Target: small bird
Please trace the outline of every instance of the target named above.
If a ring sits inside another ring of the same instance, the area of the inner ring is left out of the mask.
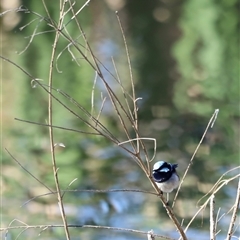
[[[159,161],[155,163],[153,167],[153,173],[152,173],[154,180],[159,188],[162,192],[169,193],[173,191],[173,189],[177,188],[179,185],[180,179],[176,171],[178,164],[174,164],[168,163],[164,161]]]

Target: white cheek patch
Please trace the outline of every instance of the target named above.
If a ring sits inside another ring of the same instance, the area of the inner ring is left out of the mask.
[[[159,171],[161,172],[167,172],[171,171],[167,168],[164,168]]]

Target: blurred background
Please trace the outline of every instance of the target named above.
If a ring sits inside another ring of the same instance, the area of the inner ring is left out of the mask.
[[[157,138],[157,153],[154,161],[163,160],[179,164],[178,173],[182,176],[215,108],[220,110],[215,126],[209,130],[196,156],[180,192],[174,209],[179,219],[185,226],[198,209],[197,201],[208,192],[223,173],[239,165],[239,114],[239,94],[240,90],[239,73],[239,2],[235,0],[154,0],[144,1],[108,0],[102,1],[92,0],[81,12],[78,17],[95,54],[109,71],[115,74],[112,58],[115,62],[119,76],[125,87],[131,92],[129,68],[121,32],[115,13],[117,10],[121,20],[129,49],[137,98],[143,98],[138,101],[140,130],[142,137]],[[49,224],[62,224],[55,196],[51,195],[37,198],[24,205],[30,198],[50,192],[28,174],[6,153],[5,148],[29,171],[53,190],[54,184],[51,162],[48,128],[13,120],[18,118],[41,123],[47,123],[47,94],[38,87],[33,88],[31,81],[23,72],[6,62],[1,61],[3,121],[2,134],[2,226],[8,226],[13,219],[18,219],[10,225],[21,225],[17,220],[30,225]],[[137,189],[153,191],[152,186],[142,171],[123,150],[102,138],[58,129],[55,133],[55,142],[65,144],[65,148],[58,147],[56,152],[61,189]],[[83,192],[65,193],[64,202],[69,224],[88,224],[130,228],[145,231],[153,229],[155,233],[177,238],[178,234],[157,197],[148,194],[123,192],[95,193]],[[54,33],[44,20],[47,15],[41,1],[13,0],[2,0],[0,4],[1,12],[22,6],[32,11],[28,13],[12,11],[7,13],[0,18],[1,34],[1,55],[10,59],[25,69],[32,75],[47,84]],[[57,49],[57,66],[55,66],[53,84],[54,88],[63,90],[91,112],[92,91],[95,74],[91,68],[68,44],[66,40],[60,39]],[[137,235],[128,233],[89,229],[70,229],[72,239],[146,239],[145,235]],[[85,131],[89,130],[87,126],[57,103],[54,103],[54,125]],[[224,187],[216,196],[216,213],[220,209],[219,216],[229,211],[234,202],[237,186],[237,179]],[[101,120],[121,142],[126,140],[119,121],[107,102],[101,115]],[[208,207],[192,224],[188,233],[189,239],[197,234],[199,240],[209,238],[209,214]],[[64,239],[63,228],[42,231],[34,229],[21,233],[19,239],[36,239],[41,232],[39,239]],[[219,239],[224,239],[228,229],[231,213],[222,218],[218,223]],[[107,95],[99,81],[96,85],[94,104],[98,113],[101,104],[101,96]],[[85,43],[73,20],[68,25],[68,32],[72,38]],[[57,21],[59,14],[59,3],[50,0],[46,5],[53,19]],[[105,77],[110,85],[122,99],[120,87],[103,68]],[[15,230],[8,233],[8,239],[15,239],[22,230]],[[78,10],[85,2],[78,0],[73,7]],[[149,155],[153,155],[153,144],[148,140]],[[68,99],[61,98],[78,113],[79,109],[73,107]],[[226,178],[232,177],[240,172],[238,170],[229,173]],[[68,15],[64,21],[69,22],[72,15]],[[239,236],[239,224],[235,234]],[[173,198],[174,194],[170,194],[170,202]],[[77,180],[69,186],[73,179]],[[205,199],[198,204],[203,205]]]

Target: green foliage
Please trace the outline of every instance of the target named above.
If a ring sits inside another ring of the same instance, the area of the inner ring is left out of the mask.
[[[174,103],[181,112],[186,113],[192,113],[205,116],[210,115],[215,108],[221,108],[220,110],[227,111],[229,116],[234,115],[239,116],[238,104],[239,96],[239,81],[237,71],[239,65],[239,61],[237,55],[238,50],[237,37],[237,27],[239,20],[236,8],[236,1],[231,1],[231,5],[225,1],[201,1],[193,0],[184,2],[182,16],[179,25],[183,34],[175,45],[173,53],[177,61],[179,71],[181,75],[181,81],[176,82],[174,93]]]
[[[239,140],[233,141],[239,134],[239,129],[236,125],[240,115],[239,108],[239,93],[240,89],[239,80],[239,60],[238,51],[239,47],[238,38],[239,14],[237,10],[237,1],[202,1],[192,0],[184,2],[181,17],[179,24],[182,33],[180,38],[176,43],[173,49],[173,54],[177,61],[178,70],[181,76],[174,86],[174,93],[173,100],[175,105],[180,112],[184,114],[192,114],[204,117],[208,117],[213,113],[214,109],[220,109],[219,116],[216,124],[219,134],[215,133],[215,143],[211,148],[212,160],[219,163],[228,164],[229,161],[239,163],[235,153],[239,151],[238,148]]]

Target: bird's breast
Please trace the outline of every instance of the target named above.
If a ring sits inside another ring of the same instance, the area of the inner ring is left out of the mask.
[[[177,174],[175,172],[167,181],[163,182],[156,182],[157,186],[159,187],[162,192],[170,193],[171,192],[176,188],[179,186],[179,178]]]

